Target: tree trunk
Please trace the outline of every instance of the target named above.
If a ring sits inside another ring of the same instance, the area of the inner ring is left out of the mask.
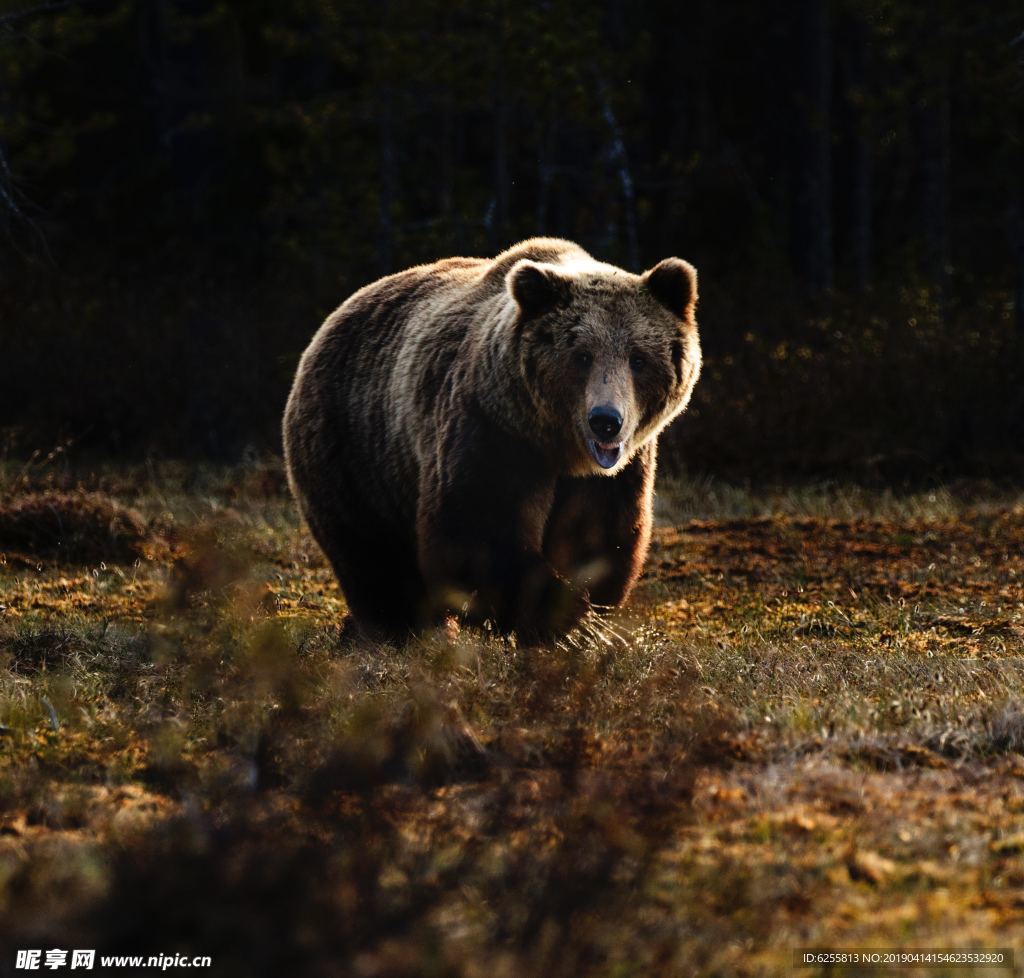
[[[456,130],[454,97],[450,91],[444,91],[441,109],[441,147],[439,201],[444,232],[450,237],[456,253],[462,254],[463,227],[461,218],[455,207],[455,173],[456,167],[455,136]]]
[[[381,84],[379,88],[377,111],[379,154],[378,241],[377,258],[378,270],[382,275],[394,272],[395,256],[395,241],[394,214],[398,189],[397,156],[394,131],[392,97],[388,84]]]
[[[1007,215],[1007,226],[1009,242],[1013,257],[1014,275],[1013,293],[1014,297],[1015,325],[1018,336],[1024,337],[1024,200],[1018,198],[1011,207]]]
[[[495,212],[491,229],[492,245],[507,245],[510,210],[510,184],[508,155],[510,116],[503,44],[505,32],[503,22],[499,20],[500,28],[496,37],[494,86],[493,93],[494,115],[494,187]]]
[[[849,68],[849,99],[853,120],[850,167],[850,249],[854,289],[860,293],[870,288],[872,277],[872,232],[873,125],[868,101],[869,49],[866,24],[858,19],[851,22],[848,34],[850,47]]]
[[[928,83],[916,107],[918,139],[921,161],[920,206],[920,224],[923,242],[923,271],[941,313],[945,317],[949,296],[950,249],[948,212],[949,206],[948,194],[950,159],[950,131],[948,65],[947,59],[939,53],[930,67]]]
[[[638,238],[634,182],[630,168],[624,134],[613,109],[607,84],[603,80],[600,84],[602,96],[602,112],[609,131],[610,140],[608,150],[609,161],[615,170],[621,188],[623,213],[628,261],[631,269],[639,271],[640,253]]]
[[[552,118],[542,120],[538,128],[537,165],[538,190],[536,219],[537,225],[537,234],[542,235],[548,233],[550,187],[553,177],[553,159],[557,127],[556,120]]]
[[[833,282],[831,191],[831,152],[830,97],[832,66],[829,8],[828,0],[800,0],[797,9],[798,124],[796,128],[796,180],[794,232],[794,250],[797,269],[807,292],[814,295],[831,289]]]

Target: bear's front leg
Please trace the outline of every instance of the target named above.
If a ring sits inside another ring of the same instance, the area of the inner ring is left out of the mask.
[[[435,613],[466,611],[475,624],[491,619],[502,633],[515,632],[524,643],[555,639],[572,629],[590,610],[586,594],[556,572],[541,551],[544,529],[554,496],[555,478],[534,448],[498,429],[480,416],[466,416],[449,422],[440,437],[440,449],[421,479],[417,527],[420,569],[432,595]]]
[[[653,492],[656,463],[656,442],[650,442],[640,448],[628,465],[617,475],[559,479],[542,549],[556,571],[586,591],[594,606],[618,606],[627,598],[641,573],[650,542]]]

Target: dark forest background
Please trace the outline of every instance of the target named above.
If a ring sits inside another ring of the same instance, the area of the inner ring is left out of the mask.
[[[1008,1],[798,0],[794,3],[529,0],[292,0],[84,0],[36,4],[0,2],[0,428],[9,457],[70,443],[79,454],[137,457],[155,453],[224,459],[278,449],[277,425],[297,358],[321,319],[356,286],[403,266],[452,254],[493,254],[520,238],[546,233],[574,238],[599,257],[637,271],[672,253],[693,261],[702,273],[701,328],[708,363],[691,412],[671,430],[664,456],[671,467],[750,478],[814,474],[881,480],[1020,475],[1024,465],[1024,8]]]

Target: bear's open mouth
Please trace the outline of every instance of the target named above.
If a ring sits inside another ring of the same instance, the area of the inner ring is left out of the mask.
[[[593,457],[602,468],[609,469],[615,466],[621,457],[623,452],[623,442],[613,444],[603,443],[590,439],[587,443],[590,451]]]

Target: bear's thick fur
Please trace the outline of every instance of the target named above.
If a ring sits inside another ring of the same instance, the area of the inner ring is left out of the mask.
[[[571,630],[590,608],[623,603],[639,576],[648,547],[658,434],[686,407],[700,370],[700,349],[695,321],[696,273],[688,263],[672,257],[639,276],[595,260],[568,240],[540,238],[524,241],[493,259],[451,258],[390,275],[356,292],[326,319],[301,359],[284,418],[285,457],[291,485],[310,530],[333,566],[357,626],[369,637],[400,638],[453,612],[534,642]]]

